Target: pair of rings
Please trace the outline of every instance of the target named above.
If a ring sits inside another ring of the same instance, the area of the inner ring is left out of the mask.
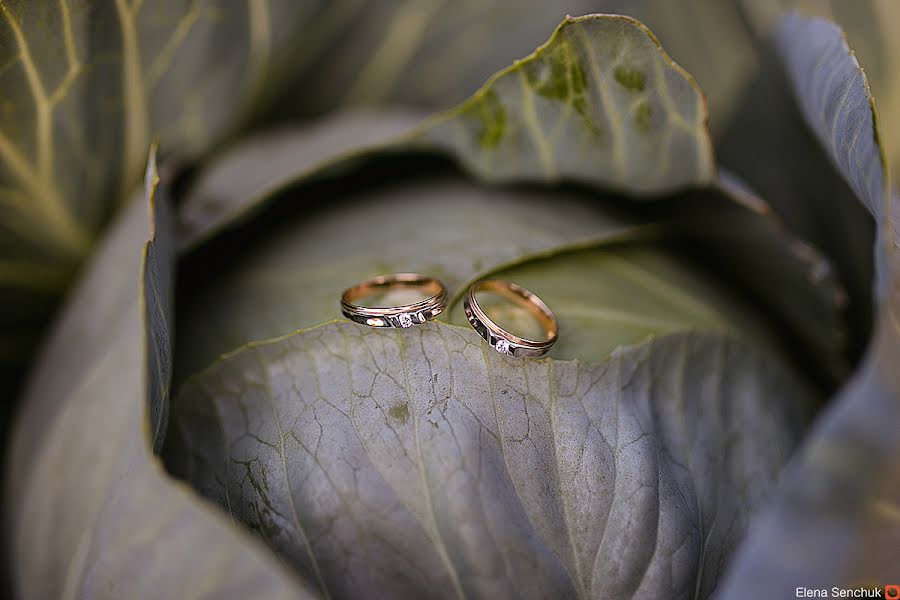
[[[471,285],[463,301],[465,315],[472,326],[499,354],[520,357],[538,357],[547,353],[558,337],[558,322],[553,313],[543,301],[530,291],[513,283],[499,280],[483,280]],[[444,284],[437,279],[418,274],[405,273],[376,277],[345,290],[341,299],[342,314],[355,322],[374,327],[394,327],[405,328],[424,323],[438,316],[447,306],[448,293]],[[520,337],[508,332],[489,318],[476,299],[476,292],[491,291],[528,310],[539,322],[545,333],[545,340],[533,340]],[[394,289],[411,289],[429,295],[425,299],[415,303],[389,307],[368,307],[355,304],[360,298]]]

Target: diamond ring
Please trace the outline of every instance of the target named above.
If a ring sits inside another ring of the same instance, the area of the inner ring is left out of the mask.
[[[558,337],[558,322],[554,314],[544,302],[530,291],[513,283],[499,280],[482,280],[469,288],[463,303],[464,310],[469,323],[497,352],[506,355],[520,357],[539,357],[547,353]],[[545,340],[532,340],[519,337],[503,329],[488,317],[476,299],[476,293],[481,291],[491,291],[524,308],[535,317],[545,332]]]
[[[341,309],[344,316],[356,322],[373,327],[389,327],[408,328],[415,324],[421,324],[436,317],[446,308],[447,298],[447,290],[443,283],[434,278],[412,273],[400,273],[391,275],[379,276],[358,284],[344,291],[341,298]],[[425,299],[407,304],[385,307],[356,305],[359,299],[394,290],[406,290],[428,295]]]

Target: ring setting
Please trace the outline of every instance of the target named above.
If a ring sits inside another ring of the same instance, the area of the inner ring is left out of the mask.
[[[398,273],[390,275],[378,276],[351,287],[344,291],[341,298],[342,314],[353,321],[372,327],[381,327],[408,328],[418,324],[422,324],[437,317],[447,306],[447,290],[443,283],[434,278],[414,273]],[[375,307],[363,306],[355,303],[360,299],[378,292],[399,289],[415,290],[428,296],[424,299],[415,303],[386,307]]]
[[[499,280],[482,280],[470,287],[463,301],[463,307],[468,321],[484,340],[500,354],[518,357],[540,357],[547,353],[556,341],[558,334],[558,322],[554,314],[544,302],[532,292],[513,283]],[[492,291],[526,309],[538,320],[545,332],[545,340],[533,340],[520,337],[505,330],[488,317],[477,301],[476,293],[480,291]]]

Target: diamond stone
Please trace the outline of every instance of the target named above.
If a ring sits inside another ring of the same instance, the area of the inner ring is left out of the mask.
[[[406,313],[402,313],[398,316],[398,320],[401,328],[406,328],[413,326],[413,322],[410,314]]]
[[[498,353],[505,354],[510,354],[510,345],[508,341],[504,339],[498,339],[496,344],[495,349]]]

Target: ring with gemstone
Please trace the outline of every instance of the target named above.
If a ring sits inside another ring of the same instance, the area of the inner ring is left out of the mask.
[[[519,357],[539,357],[547,353],[558,338],[558,322],[554,314],[544,302],[532,292],[513,283],[499,280],[483,280],[474,284],[469,288],[463,303],[465,314],[472,327],[499,353]],[[528,310],[539,322],[545,333],[545,340],[532,340],[519,337],[505,330],[490,319],[478,303],[476,293],[481,291],[491,291]]]
[[[408,328],[415,324],[421,324],[436,317],[447,307],[447,290],[443,283],[434,278],[414,273],[399,273],[390,275],[379,276],[358,284],[344,291],[341,298],[342,315],[356,322],[373,327],[389,327]],[[386,307],[372,307],[355,304],[359,299],[381,292],[391,291],[397,289],[405,289],[427,295],[425,299],[409,304]]]

